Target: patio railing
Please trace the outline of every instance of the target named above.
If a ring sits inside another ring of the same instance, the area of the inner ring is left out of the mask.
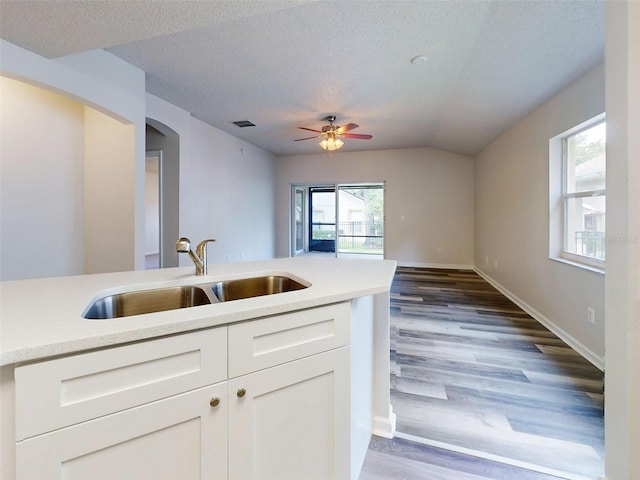
[[[605,232],[595,231],[577,231],[575,234],[575,250],[578,255],[583,255],[589,257],[605,260]]]
[[[382,254],[384,241],[382,222],[363,222],[356,221],[352,222],[338,222],[338,246],[339,252],[352,253]],[[312,224],[312,240],[335,240],[335,223],[316,222]]]

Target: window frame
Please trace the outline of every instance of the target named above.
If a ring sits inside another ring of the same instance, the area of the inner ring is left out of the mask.
[[[599,197],[604,197],[606,203],[606,188],[589,190],[577,192],[567,192],[568,186],[568,140],[572,137],[606,122],[606,114],[601,114],[569,130],[558,136],[561,142],[561,189],[560,193],[561,209],[561,216],[562,220],[561,225],[562,240],[560,251],[560,258],[575,263],[604,270],[606,264],[606,260],[579,254],[568,251],[568,239],[569,225],[568,204],[571,199]],[[605,231],[605,254],[606,252],[606,229]],[[606,169],[605,171],[605,182],[606,180]]]

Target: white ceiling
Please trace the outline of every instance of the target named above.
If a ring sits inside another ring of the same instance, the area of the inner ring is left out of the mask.
[[[205,0],[161,1],[59,1],[1,0],[0,5],[0,38],[51,58],[102,48],[144,70],[149,92],[191,112],[194,117],[278,155],[321,152],[315,140],[293,142],[310,134],[295,127],[321,128],[325,115],[336,114],[338,125],[354,122],[361,127],[351,133],[372,134],[373,140],[346,139],[343,151],[370,150],[410,147],[432,147],[469,155],[479,152],[507,128],[604,59],[604,4],[602,0],[486,1],[277,1]],[[256,126],[242,129],[231,123],[238,120],[251,120]],[[415,66],[409,61],[417,55],[427,56],[427,63]]]

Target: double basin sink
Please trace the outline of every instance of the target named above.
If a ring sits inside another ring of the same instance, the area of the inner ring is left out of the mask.
[[[114,294],[99,298],[91,303],[85,311],[83,317],[89,319],[109,319],[197,306],[243,299],[304,289],[307,286],[291,278],[281,275],[267,275],[265,276],[229,280],[202,284],[167,287]]]

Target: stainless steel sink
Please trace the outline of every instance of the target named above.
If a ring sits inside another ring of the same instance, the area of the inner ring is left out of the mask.
[[[276,275],[267,275],[258,277],[246,278],[193,285],[168,287],[114,294],[102,297],[94,301],[85,311],[83,317],[87,319],[109,319],[151,313],[249,298],[298,290],[308,287],[303,284],[286,276]]]
[[[110,295],[96,300],[88,309],[83,316],[88,319],[107,319],[183,308],[201,305],[211,304],[211,301],[204,290],[197,286],[178,286],[174,287],[163,288]]]
[[[288,277],[275,275],[264,276],[217,282],[212,285],[212,289],[217,298],[222,302],[242,299],[266,295],[281,293],[303,289],[308,287]]]

